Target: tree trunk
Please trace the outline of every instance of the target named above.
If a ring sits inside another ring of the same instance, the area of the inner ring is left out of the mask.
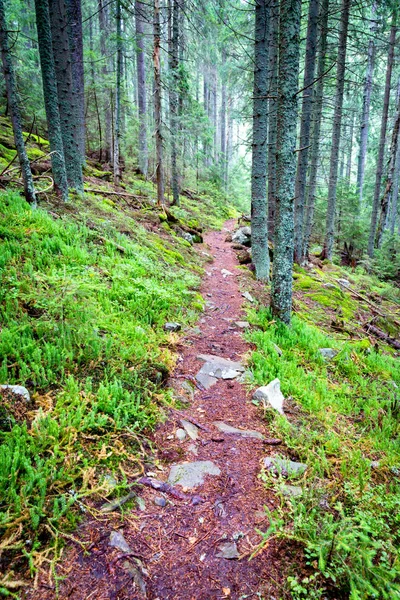
[[[375,20],[376,4],[374,3],[372,7],[372,17],[370,29],[371,36],[369,41],[367,67],[364,86],[362,114],[361,119],[358,163],[357,174],[357,193],[359,197],[359,212],[363,203],[363,189],[365,173],[365,166],[367,153],[367,149],[369,125],[369,119],[371,99],[376,46],[374,38],[377,25]]]
[[[154,65],[154,105],[156,149],[156,168],[157,190],[157,201],[158,205],[164,205],[164,186],[163,163],[163,148],[162,125],[161,84],[160,59],[160,41],[161,37],[159,0],[154,0],[154,23],[153,27],[154,39],[153,61]]]
[[[72,62],[72,81],[75,92],[77,105],[77,112],[79,124],[78,133],[78,138],[82,164],[84,164],[86,159],[85,148],[85,103],[84,80],[83,43],[82,20],[81,0],[66,0],[66,5],[68,25],[69,44]]]
[[[346,173],[346,177],[347,185],[350,186],[351,184],[352,159],[353,144],[354,128],[354,110],[352,106],[350,106],[350,112],[351,110],[350,119],[349,133],[347,139],[347,154]]]
[[[171,17],[172,21],[171,52],[171,61],[170,63],[171,71],[169,97],[170,109],[171,150],[171,171],[172,205],[179,205],[179,178],[177,160],[178,115],[178,94],[179,76],[178,72],[179,64],[179,0],[170,0],[173,4]]]
[[[251,216],[252,238],[252,261],[255,267],[256,278],[261,281],[269,281],[269,266],[266,180],[267,172],[268,108],[267,90],[268,74],[268,35],[269,13],[269,0],[256,0],[255,15],[255,38],[253,104],[253,128],[251,186]]]
[[[112,159],[112,121],[110,89],[109,90],[108,74],[109,58],[107,54],[108,24],[108,5],[106,0],[98,0],[98,8],[100,35],[100,48],[102,59],[102,70],[104,90],[103,101],[103,109],[105,117],[105,154],[106,160],[111,161]]]
[[[347,40],[349,17],[349,13],[351,4],[351,0],[342,0],[341,18],[337,64],[336,87],[334,115],[330,159],[330,169],[328,189],[328,204],[326,222],[326,231],[324,247],[322,255],[327,259],[331,261],[333,252],[335,228],[336,195],[338,176],[338,163],[340,143],[344,87],[346,60]]]
[[[51,154],[52,170],[55,186],[64,201],[68,201],[68,183],[67,178],[60,118],[55,68],[52,44],[50,23],[49,4],[48,0],[35,0],[36,21],[41,68],[44,98]]]
[[[121,115],[121,91],[122,69],[122,39],[121,0],[116,0],[116,25],[117,47],[117,62],[116,77],[115,100],[114,142],[113,157],[113,164],[114,184],[119,185],[121,177],[120,160],[120,137]]]
[[[305,223],[303,239],[303,257],[308,256],[311,235],[313,223],[316,189],[319,160],[320,137],[324,84],[324,75],[326,68],[327,40],[328,28],[329,4],[329,0],[322,0],[319,12],[320,34],[317,74],[317,82],[315,86],[313,104],[312,127],[311,146],[309,182]]]
[[[221,158],[220,156],[221,168],[221,180],[223,185],[226,185],[225,177],[226,171],[226,116],[227,109],[226,100],[226,85],[225,74],[223,71],[222,75],[221,88],[221,104],[220,125],[221,123],[220,132],[220,150]],[[222,68],[224,71],[226,60],[226,52],[224,47],[222,50]]]
[[[276,147],[277,125],[277,95],[278,51],[279,13],[279,0],[270,0],[269,40],[268,65],[268,89],[270,98],[268,104],[268,231],[270,239],[273,240],[275,227],[275,203],[276,181]]]
[[[368,256],[372,258],[374,253],[376,232],[378,219],[378,215],[380,194],[383,170],[386,136],[390,95],[391,80],[394,58],[394,53],[397,29],[396,22],[397,11],[394,10],[392,18],[386,74],[385,89],[384,94],[380,136],[377,162],[374,194],[369,238],[368,243]]]
[[[36,206],[36,195],[29,161],[26,150],[23,136],[20,106],[20,99],[16,83],[15,74],[10,49],[5,11],[4,0],[0,0],[0,48],[2,61],[3,73],[5,81],[8,104],[12,123],[15,144],[21,171],[24,188],[24,194],[26,199],[32,206]]]
[[[297,100],[296,94],[298,87],[301,0],[281,0],[279,42],[278,102],[277,125],[277,158],[275,236],[271,305],[273,314],[286,324],[290,324],[292,304],[292,274],[294,243],[294,200],[296,165],[295,148],[296,144]]]
[[[296,200],[295,211],[295,237],[294,260],[300,264],[303,260],[303,252],[304,244],[303,240],[304,222],[304,212],[307,172],[310,138],[313,94],[313,84],[315,69],[317,42],[318,18],[318,4],[319,0],[310,0],[308,18],[307,38],[303,86],[302,111],[300,131],[299,149],[297,163],[297,171],[295,191]]]
[[[137,72],[137,83],[139,130],[139,153],[138,160],[140,172],[146,177],[148,172],[148,154],[147,135],[146,96],[146,79],[145,56],[144,20],[146,6],[142,1],[136,0],[135,5],[136,42]]]
[[[398,136],[397,142],[397,146],[395,162],[393,177],[392,192],[391,214],[390,221],[390,233],[393,237],[395,230],[397,216],[398,198],[399,191],[400,169],[400,140]],[[397,91],[397,102],[398,108],[400,105],[400,77],[399,79]]]
[[[69,186],[81,194],[83,193],[82,160],[80,141],[81,137],[81,123],[79,119],[78,104],[78,95],[73,86],[72,73],[72,59],[70,51],[68,32],[68,23],[65,2],[64,0],[49,0],[50,17],[53,53],[57,86],[59,111],[67,176]]]

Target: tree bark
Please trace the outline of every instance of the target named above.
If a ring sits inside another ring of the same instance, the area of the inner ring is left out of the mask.
[[[220,125],[220,150],[221,176],[221,180],[225,188],[226,182],[225,178],[226,170],[226,114],[227,110],[226,93],[226,85],[225,74],[223,71],[222,75],[221,88],[221,102]],[[226,56],[226,51],[224,47],[222,50],[222,69],[225,70]]]
[[[374,38],[377,25],[375,18],[376,4],[374,3],[372,7],[372,17],[370,29],[371,35],[368,47],[368,54],[367,67],[364,86],[362,114],[361,119],[358,163],[357,174],[357,193],[359,197],[359,212],[363,203],[363,189],[365,173],[365,166],[367,153],[367,149],[369,126],[369,119],[374,69],[376,48]]]
[[[320,34],[319,50],[317,72],[317,82],[314,89],[315,94],[313,102],[311,154],[310,157],[310,170],[304,233],[303,238],[303,257],[308,256],[311,235],[313,223],[316,189],[319,160],[320,137],[324,84],[324,74],[326,70],[327,38],[328,30],[329,0],[322,0],[319,12]]]
[[[142,1],[136,0],[135,5],[136,44],[137,70],[138,107],[139,129],[139,155],[138,160],[140,172],[146,177],[148,172],[148,156],[147,133],[147,120],[146,109],[147,101],[145,55],[144,20],[146,6]]]
[[[55,186],[64,201],[68,201],[68,183],[67,178],[58,101],[58,96],[50,24],[49,4],[48,0],[35,0],[36,21],[41,68],[45,106],[51,155],[52,169]]]
[[[334,242],[335,228],[336,195],[338,176],[338,163],[341,132],[342,115],[346,60],[347,41],[349,17],[349,13],[351,4],[351,0],[342,0],[340,30],[337,64],[336,87],[332,137],[330,159],[330,169],[328,189],[328,204],[326,220],[326,232],[323,252],[322,256],[329,260],[332,260]]]
[[[308,18],[307,38],[303,86],[302,110],[299,145],[300,149],[298,153],[296,182],[295,191],[296,200],[295,211],[295,236],[294,259],[299,265],[303,260],[303,252],[304,244],[303,240],[304,224],[304,213],[307,171],[310,139],[313,93],[313,85],[315,68],[317,45],[318,15],[318,6],[319,0],[310,0]]]
[[[276,181],[276,147],[277,125],[277,85],[278,63],[278,43],[279,21],[279,4],[278,0],[271,0],[270,5],[269,40],[268,65],[268,89],[270,98],[268,104],[268,233],[271,240],[274,238],[275,222],[275,203]]]
[[[171,152],[171,175],[172,201],[172,205],[179,205],[179,178],[177,160],[178,115],[178,95],[179,75],[178,71],[179,65],[179,0],[171,0],[172,4],[172,13],[171,17],[172,21],[171,49],[171,61],[170,63],[171,71],[169,97],[170,109]]]
[[[72,82],[76,97],[79,127],[77,131],[82,164],[84,164],[86,159],[85,148],[85,100],[83,50],[82,15],[81,4],[81,0],[66,0],[66,5],[68,24],[69,43],[72,62]]]
[[[117,62],[116,77],[115,100],[114,142],[113,155],[113,164],[114,184],[119,185],[121,177],[120,158],[120,137],[121,115],[121,91],[122,69],[122,33],[121,4],[121,0],[116,0],[116,24],[117,46]]]
[[[268,34],[269,12],[269,0],[256,0],[255,13],[255,41],[254,64],[253,112],[251,191],[251,216],[252,238],[252,261],[255,267],[256,278],[261,281],[269,281],[269,266],[267,208],[267,200],[266,179],[267,175],[268,101],[267,97],[268,89]]]
[[[98,10],[100,34],[100,49],[102,57],[102,70],[104,90],[103,99],[103,108],[105,119],[105,160],[112,161],[112,137],[112,121],[110,92],[108,78],[108,73],[109,59],[107,53],[108,23],[108,6],[106,0],[98,0]]]
[[[5,81],[8,104],[13,130],[15,144],[21,171],[24,188],[24,194],[26,199],[32,206],[36,206],[36,195],[29,161],[26,150],[23,136],[20,105],[20,99],[16,83],[15,73],[10,50],[7,24],[6,20],[4,0],[0,0],[0,48],[2,61],[3,73]]]
[[[161,83],[160,60],[160,41],[161,37],[160,18],[160,11],[159,0],[154,0],[154,22],[153,26],[154,40],[153,60],[154,68],[154,104],[155,124],[156,128],[155,132],[156,144],[156,168],[157,190],[157,199],[158,205],[164,205],[164,186],[163,163],[163,147],[162,126]]]
[[[368,244],[368,255],[371,259],[374,253],[376,237],[376,232],[378,220],[379,203],[383,170],[386,137],[390,96],[391,79],[393,67],[396,36],[397,29],[396,24],[397,10],[393,11],[392,22],[390,35],[386,74],[385,87],[383,103],[383,107],[379,145],[376,172],[375,185],[371,218],[370,230]]]
[[[297,99],[296,95],[298,87],[300,31],[301,5],[301,0],[281,0],[279,42],[278,102],[277,125],[277,174],[274,257],[271,296],[271,305],[273,314],[288,325],[291,319],[292,299],[292,274],[294,243],[294,202],[296,159],[295,155],[297,112]]]
[[[67,27],[68,23],[65,2],[64,0],[49,0],[50,17],[53,53],[57,86],[59,111],[63,141],[65,162],[68,182],[70,187],[79,193],[83,194],[82,159],[80,142],[81,138],[78,108],[78,95],[73,86],[72,75],[72,62]]]

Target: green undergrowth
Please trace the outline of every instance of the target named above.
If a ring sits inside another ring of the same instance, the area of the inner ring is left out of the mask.
[[[367,338],[347,341],[328,335],[308,321],[309,315],[294,316],[291,328],[274,321],[268,309],[250,311],[249,319],[254,326],[247,339],[257,347],[251,358],[251,367],[256,385],[264,385],[278,376],[286,401],[287,417],[266,411],[265,415],[275,436],[283,439],[284,443],[274,454],[306,463],[308,468],[300,480],[288,482],[302,487],[302,496],[286,496],[284,479],[266,472],[263,476],[266,485],[275,490],[280,500],[278,507],[269,513],[270,526],[264,537],[264,544],[272,537],[288,541],[289,547],[298,549],[296,559],[288,571],[285,598],[348,598],[355,600],[370,598],[400,598],[399,528],[400,524],[400,395],[400,362],[389,347],[373,348]],[[333,360],[327,361],[320,355],[319,348],[333,348],[339,352]],[[303,277],[303,288],[312,289],[314,284]]]
[[[184,328],[194,323],[203,305],[198,289],[202,267],[198,253],[182,238],[141,225],[133,214],[104,197],[85,194],[85,198],[63,206],[57,204],[34,210],[16,193],[0,193],[0,383],[25,385],[31,393],[31,402],[25,408],[4,397],[0,410],[0,534],[3,539],[0,570],[21,573],[28,564],[32,571],[50,557],[48,549],[61,532],[73,528],[85,507],[86,496],[107,496],[106,474],[113,475],[119,484],[116,493],[125,493],[129,478],[138,472],[142,433],[151,429],[160,416],[160,406],[170,401],[170,394],[163,386],[174,363],[175,334],[167,334],[163,328],[166,321],[178,321]]]

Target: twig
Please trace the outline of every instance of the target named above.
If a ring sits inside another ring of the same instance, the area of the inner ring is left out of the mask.
[[[196,426],[200,429],[206,431],[207,433],[211,433],[210,429],[193,418],[187,416],[178,410],[176,409],[171,409],[172,411],[182,418],[190,422]]]

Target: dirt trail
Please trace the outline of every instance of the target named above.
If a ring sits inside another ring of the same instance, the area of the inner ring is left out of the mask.
[[[180,425],[176,412],[155,431],[154,442],[163,471],[155,470],[157,479],[167,479],[171,464],[185,461],[212,460],[222,472],[219,476],[207,477],[205,483],[189,493],[199,495],[204,501],[194,505],[190,502],[176,500],[165,493],[166,507],[155,505],[154,500],[164,495],[147,487],[139,492],[145,503],[145,510],[134,509],[122,519],[116,516],[89,519],[79,531],[79,539],[90,542],[89,553],[85,554],[80,546],[72,545],[65,554],[60,573],[65,579],[59,584],[59,597],[74,600],[138,599],[146,597],[151,600],[207,600],[221,598],[241,599],[274,598],[280,574],[275,552],[268,548],[249,562],[248,557],[261,539],[255,529],[266,530],[267,523],[263,510],[264,503],[272,509],[273,501],[258,478],[261,460],[269,451],[261,440],[220,433],[212,422],[219,421],[240,428],[255,430],[268,435],[265,423],[246,395],[245,387],[235,380],[221,380],[208,390],[197,390],[189,408],[180,412],[207,427],[209,431],[200,430],[198,439],[194,442],[187,438],[181,443],[174,433]],[[188,376],[193,377],[204,363],[196,357],[202,353],[213,354],[237,361],[244,360],[249,348],[234,322],[243,319],[242,307],[243,299],[240,293],[236,257],[229,243],[225,242],[226,231],[209,233],[206,237],[206,250],[214,256],[214,262],[208,265],[201,292],[210,303],[199,323],[201,332],[185,338],[179,348],[181,358],[172,383],[177,389]],[[135,565],[138,557],[149,575],[144,577],[146,596],[140,593],[129,570],[129,563]],[[110,548],[109,539],[111,530],[120,530],[130,547],[131,553]],[[217,556],[225,542],[236,542],[240,559],[228,559]],[[41,600],[55,598],[54,589],[42,582],[37,592],[28,597]],[[223,276],[223,268],[234,274]]]

